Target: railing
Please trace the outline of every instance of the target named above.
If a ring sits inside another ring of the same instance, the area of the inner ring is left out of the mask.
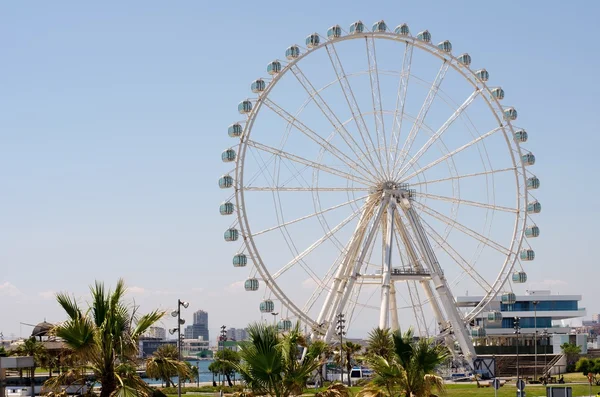
[[[475,346],[475,350],[478,355],[509,354],[517,354],[517,346]],[[551,345],[547,345],[545,353],[544,353],[544,346],[537,346],[537,353],[538,357],[543,357],[544,354],[552,355],[553,354],[553,348]],[[518,354],[536,354],[535,346],[518,346]]]
[[[564,355],[565,354],[561,354],[557,355],[545,366],[542,372],[543,376],[547,376],[551,375],[551,371],[555,365],[559,362]]]

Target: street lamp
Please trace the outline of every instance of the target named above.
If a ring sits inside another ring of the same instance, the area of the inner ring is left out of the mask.
[[[227,339],[227,334],[226,327],[227,326],[223,325],[219,328],[221,329],[220,334],[220,338],[222,350],[225,350],[225,342]],[[225,376],[223,367],[221,370],[219,374],[219,382],[222,386],[223,385]],[[222,375],[224,376],[222,378],[221,374]]]
[[[534,380],[538,381],[537,380],[537,306],[540,302],[536,300],[532,302],[534,307],[534,361],[535,359],[534,368]]]
[[[274,319],[274,323],[273,323],[276,327],[277,323],[276,324],[277,315],[280,313],[276,312],[272,312],[271,314],[272,314]]]
[[[344,364],[343,345],[343,336],[346,334],[344,330],[345,328],[345,321],[343,312],[337,315],[337,321],[336,332],[340,339],[340,359],[341,375],[340,380],[343,384],[344,367],[343,369]],[[348,376],[348,384],[350,387],[350,373]]]
[[[519,336],[521,328],[520,325],[520,318],[515,316],[514,321],[514,333],[516,336],[516,346],[517,366],[517,385],[519,382],[520,377],[519,374]]]
[[[181,318],[181,307],[185,308],[189,308],[189,302],[181,301],[183,300],[178,299],[178,304],[177,309],[171,312],[172,317],[177,317],[178,321],[177,324],[177,328],[170,329],[169,332],[172,336],[176,331],[178,335],[178,340],[177,344],[178,348],[178,361],[181,361],[182,338],[181,331],[181,325],[185,324],[185,320]],[[182,392],[181,389],[181,374],[178,374],[178,397],[181,397]]]

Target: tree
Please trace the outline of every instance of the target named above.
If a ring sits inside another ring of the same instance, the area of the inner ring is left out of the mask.
[[[572,372],[575,368],[575,363],[577,358],[581,353],[581,346],[573,344],[568,343],[564,343],[560,346],[562,351],[566,355],[567,363],[567,372]]]
[[[370,354],[377,355],[384,358],[389,359],[392,355],[394,351],[394,344],[391,333],[389,329],[382,329],[378,327],[369,333],[368,340],[367,349],[367,353]]]
[[[43,344],[34,337],[30,337],[30,338],[26,340],[14,350],[14,355],[19,356],[30,356],[34,358],[34,366],[30,370],[30,383],[33,389],[35,382],[35,372],[36,368],[40,366],[47,361],[48,354]]]
[[[124,302],[126,288],[123,280],[118,280],[114,290],[106,290],[103,283],[97,281],[91,288],[91,302],[88,310],[82,310],[74,298],[65,293],[57,293],[57,301],[67,314],[67,320],[54,328],[53,333],[64,341],[65,345],[70,349],[76,366],[70,371],[47,381],[45,386],[51,390],[59,390],[62,384],[85,383],[85,370],[91,370],[96,380],[101,386],[100,397],[139,396],[147,396],[152,392],[135,370],[139,337],[163,316],[164,312],[156,310],[144,315],[138,315],[138,306],[132,306]]]
[[[361,351],[363,347],[359,344],[348,341],[344,343],[343,351],[345,355],[345,362],[347,371],[348,385],[352,384],[351,383],[351,371],[353,367],[355,355]]]
[[[214,374],[220,374],[224,375],[227,381],[229,386],[233,386],[231,378],[235,372],[235,366],[240,364],[240,358],[239,353],[230,349],[222,349],[224,350],[217,351],[215,355],[215,361],[210,365],[213,366]]]
[[[309,348],[316,350],[321,352],[319,358],[320,364],[318,369],[318,373],[320,381],[320,385],[323,385],[324,381],[323,371],[324,367],[329,360],[333,354],[333,347],[322,340],[317,339],[310,344]]]
[[[248,327],[249,341],[241,343],[239,352],[241,363],[233,366],[244,380],[254,395],[268,395],[272,397],[287,397],[291,395],[298,395],[302,393],[307,381],[312,374],[322,364],[320,359],[322,351],[317,347],[309,348],[306,344],[298,324],[285,334],[280,334],[275,326],[271,326],[256,322]],[[306,354],[302,358],[302,352],[304,347],[308,347]]]
[[[584,376],[588,376],[589,373],[591,373],[593,377],[593,381],[596,385],[600,385],[600,377],[598,376],[600,373],[600,358],[592,359],[584,358],[580,358],[576,364],[575,370],[583,373]]]
[[[171,378],[176,376],[180,376],[183,378],[191,376],[189,367],[185,365],[186,363],[179,360],[179,355],[177,347],[172,344],[163,344],[155,351],[153,355],[146,360],[146,373],[149,377],[162,380],[166,386],[166,387],[175,386],[175,385]]]
[[[368,355],[367,360],[375,375],[368,387],[359,392],[359,397],[394,396],[402,393],[407,397],[429,397],[435,388],[440,392],[444,391],[443,379],[435,374],[436,367],[448,359],[450,353],[445,346],[436,343],[430,339],[423,338],[417,341],[413,337],[413,333],[411,329],[402,335],[398,332],[392,334],[394,349],[389,358],[384,357],[373,354]]]

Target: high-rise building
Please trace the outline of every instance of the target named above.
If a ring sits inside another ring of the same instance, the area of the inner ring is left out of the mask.
[[[600,313],[597,313],[592,315],[592,321],[597,322],[595,323],[600,323]]]
[[[184,335],[185,339],[201,339],[205,341],[209,341],[208,318],[208,312],[201,310],[197,310],[193,315],[193,324],[187,326],[184,331]]]
[[[204,324],[208,325],[208,314],[207,312],[202,310],[197,310],[193,315],[193,324]]]

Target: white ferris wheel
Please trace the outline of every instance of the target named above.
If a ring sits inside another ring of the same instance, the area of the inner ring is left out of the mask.
[[[505,95],[502,88],[488,86],[489,72],[471,67],[470,54],[455,55],[448,40],[433,45],[427,29],[413,36],[405,23],[392,30],[381,20],[369,29],[359,20],[346,31],[336,24],[325,35],[310,34],[303,45],[290,45],[284,56],[267,64],[266,75],[251,83],[252,96],[238,104],[242,120],[228,126],[233,145],[222,153],[222,161],[235,166],[220,178],[219,186],[233,193],[220,207],[220,213],[234,218],[224,237],[239,248],[233,256],[233,267],[251,269],[244,286],[247,291],[262,291],[261,313],[280,313],[279,328],[286,330],[296,320],[308,326],[314,336],[329,340],[335,335],[336,315],[344,313],[347,329],[398,328],[413,327],[418,335],[443,337],[449,343],[457,342],[467,360],[476,358],[470,336],[481,331],[468,325],[479,315],[491,321],[500,321],[500,312],[486,312],[489,303],[499,295],[504,304],[514,303],[513,285],[528,280],[521,263],[535,259],[527,239],[539,236],[539,229],[530,217],[542,209],[530,192],[541,184],[528,168],[536,162],[533,154],[522,147],[528,138],[526,131],[515,126],[518,111],[501,103]],[[466,291],[481,298],[479,304],[465,312],[457,307],[456,296]]]

